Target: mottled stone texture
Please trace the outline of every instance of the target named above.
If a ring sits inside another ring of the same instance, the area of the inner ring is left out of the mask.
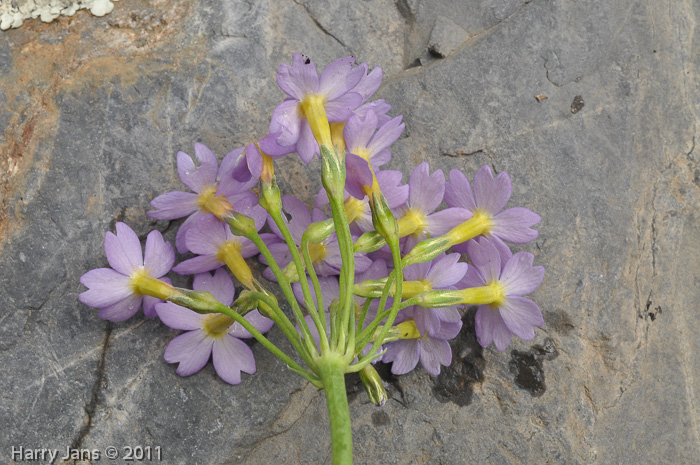
[[[465,330],[454,343],[454,365],[433,378],[420,369],[395,379],[383,368],[391,399],[381,410],[370,405],[355,378],[348,377],[357,464],[547,464],[700,464],[700,264],[700,156],[695,149],[699,109],[697,24],[700,4],[692,0],[513,0],[241,1],[213,2],[124,0],[107,18],[94,18],[84,11],[47,25],[35,21],[0,35],[0,403],[0,463],[10,463],[11,446],[33,448],[161,446],[167,464],[267,464],[330,463],[324,397],[254,343],[259,372],[234,388],[218,380],[211,365],[190,378],[180,378],[161,356],[174,332],[141,316],[120,324],[108,324],[77,301],[80,274],[106,263],[102,249],[103,233],[124,219],[143,237],[154,226],[172,240],[176,226],[146,218],[151,198],[178,186],[174,155],[201,140],[221,155],[264,134],[274,105],[284,97],[274,84],[276,66],[301,50],[321,65],[348,54],[385,69],[387,78],[379,92],[406,121],[406,132],[395,146],[391,167],[406,171],[426,159],[434,169],[463,169],[470,177],[484,163],[510,173],[515,187],[511,205],[523,205],[543,215],[538,242],[524,246],[547,271],[543,285],[533,296],[543,310],[546,325],[531,342],[516,341],[503,353],[477,346],[473,330],[473,311],[465,312]],[[290,158],[280,163],[286,191],[311,199],[318,187],[317,175]]]

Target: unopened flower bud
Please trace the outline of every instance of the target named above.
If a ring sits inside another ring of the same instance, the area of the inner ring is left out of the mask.
[[[354,253],[369,253],[374,252],[378,250],[386,244],[386,242],[382,236],[375,231],[370,231],[361,235],[354,243]]]
[[[388,397],[381,378],[375,368],[370,364],[361,369],[359,373],[360,378],[371,402],[376,406],[380,407],[384,405]]]
[[[371,207],[373,224],[376,231],[385,239],[387,243],[392,243],[398,241],[398,225],[395,216],[388,205],[384,196],[380,191],[378,195],[374,193]]]
[[[245,237],[249,237],[257,232],[257,230],[254,219],[237,212],[231,211],[223,218],[230,227],[232,234]]]
[[[259,302],[258,298],[254,296],[252,292],[248,290],[243,290],[239,297],[235,300],[234,305],[238,313],[244,315],[258,308]]]
[[[221,309],[226,306],[220,302],[210,293],[206,291],[196,291],[178,288],[178,293],[167,299],[169,301],[192,310],[198,313],[204,314],[209,313],[221,313]]]
[[[335,228],[334,223],[332,218],[331,218],[324,221],[313,223],[308,226],[303,235],[310,243],[321,243],[325,240],[334,232]]]
[[[345,186],[346,174],[344,161],[344,157],[340,157],[325,146],[321,146],[322,170],[322,183],[330,199],[343,202]]]
[[[402,258],[402,266],[405,267],[414,264],[427,262],[432,260],[445,251],[451,246],[450,238],[443,236],[427,239],[419,243],[406,255]]]
[[[267,212],[280,212],[282,209],[282,205],[281,194],[274,175],[270,182],[261,182],[261,187],[259,195],[259,203]]]

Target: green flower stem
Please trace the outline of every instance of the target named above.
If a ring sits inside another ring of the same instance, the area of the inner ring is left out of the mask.
[[[381,322],[386,316],[383,311],[385,307],[388,297],[388,293],[394,279],[395,275],[393,270],[387,278],[384,291],[380,299],[379,305],[377,309],[377,314],[372,322],[365,328],[361,331],[357,338],[356,347],[356,352],[364,347],[372,338]]]
[[[343,198],[335,196],[328,192],[335,227],[342,260],[340,279],[340,296],[339,296],[341,316],[340,322],[342,327],[337,332],[337,346],[346,349],[346,355],[354,357],[350,352],[354,353],[355,339],[354,296],[353,292],[355,267],[353,243],[345,211]]]
[[[346,365],[343,355],[331,352],[322,356],[317,365],[317,370],[324,388],[329,416],[332,447],[332,465],[353,465],[352,431],[344,375]]]
[[[379,348],[383,343],[397,315],[400,308],[401,298],[395,298],[390,312],[377,338],[373,344],[371,349],[363,360],[353,365],[349,366],[347,372],[355,372],[360,370],[369,364],[375,357]],[[395,267],[394,271],[396,278],[396,296],[402,295],[403,279],[403,271],[401,261],[401,257],[398,240],[396,239],[389,242]],[[389,291],[386,288],[381,300],[385,301]],[[390,279],[387,279],[387,287],[391,288]],[[380,309],[384,308],[380,303]]]
[[[252,241],[260,251],[268,263],[293,311],[298,325],[302,332],[306,347],[297,344],[294,339],[299,340],[298,333],[295,338],[288,337],[295,348],[310,367],[314,365],[311,357],[315,357],[316,349],[313,344],[313,340],[308,327],[290,285],[269,249],[256,230],[249,234],[245,236]]]
[[[308,286],[308,282],[304,279],[307,271],[304,263],[302,260],[293,237],[280,211],[269,211],[270,215],[280,231],[290,251],[303,293],[305,306],[310,314],[314,312],[318,315],[318,310],[311,297],[310,290]]]
[[[362,329],[364,325],[364,322],[370,306],[375,299],[373,298],[367,298],[364,303],[360,316],[357,323],[357,328],[358,328]]]
[[[326,340],[325,345],[322,343],[321,347],[328,347],[328,341],[326,337],[326,325],[321,323],[319,312],[311,296],[311,292],[309,289],[309,283],[306,279],[306,268],[303,263],[292,234],[289,230],[280,210],[274,210],[270,209],[268,212],[279,229],[282,234],[292,256],[299,278],[299,283],[304,296],[304,305],[316,327],[321,341]],[[302,317],[299,327],[305,331],[304,338],[308,344],[313,344],[313,348],[308,349],[314,352],[317,350],[306,321]],[[317,302],[319,306],[323,306],[323,299]],[[308,267],[313,270],[313,264]]]
[[[306,231],[302,236],[302,243],[301,247],[304,260],[306,264],[308,272],[314,288],[317,303],[319,311],[320,327],[317,323],[317,327],[320,338],[321,352],[324,353],[329,350],[329,345],[326,333],[326,319],[325,310],[323,307],[323,298],[319,280],[312,263],[309,250],[309,239]],[[333,331],[333,326],[331,329],[331,334]],[[333,323],[332,318],[330,323]]]
[[[302,346],[299,341],[299,334],[294,326],[274,300],[263,292],[255,291],[251,291],[250,295],[266,306],[266,309],[272,312],[270,316],[280,328],[290,342],[308,365],[311,366],[312,357],[308,354],[304,352],[305,347]]]

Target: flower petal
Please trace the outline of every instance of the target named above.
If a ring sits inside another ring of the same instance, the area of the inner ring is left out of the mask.
[[[501,172],[494,178],[489,165],[485,165],[477,171],[474,180],[474,197],[477,207],[487,211],[493,215],[497,214],[505,205],[511,196],[512,188],[510,178],[506,172]]]
[[[159,231],[155,230],[149,233],[146,239],[144,261],[144,267],[152,277],[159,278],[168,273],[174,264],[175,256],[172,245],[168,242],[164,241],[162,235]]]
[[[300,124],[300,130],[299,137],[296,143],[296,151],[303,162],[307,164],[313,159],[314,155],[320,153],[320,149],[307,120],[303,120]]]
[[[253,353],[251,349],[242,341],[229,335],[225,335],[214,342],[212,353],[213,363],[217,373],[221,379],[230,384],[235,385],[241,383],[241,371],[251,374],[255,373],[256,367]]]
[[[373,182],[372,172],[367,161],[364,159],[352,153],[348,153],[346,156],[346,170],[347,174],[346,181],[346,188],[347,192],[357,199],[361,200],[366,197],[362,186],[371,186]]]
[[[226,197],[245,190],[245,183],[251,179],[251,174],[246,163],[247,153],[246,147],[239,147],[225,155],[221,163],[218,176],[218,187],[215,195]],[[241,176],[240,167],[245,167],[245,173]],[[256,180],[260,175],[259,171],[255,176]]]
[[[177,273],[183,275],[195,274],[213,270],[224,265],[215,255],[202,255],[183,261],[172,269]]]
[[[446,184],[445,189],[445,202],[450,207],[456,207],[468,209],[473,212],[477,208],[469,181],[461,171],[454,169],[450,171],[449,180]]]
[[[306,94],[317,94],[319,90],[319,79],[315,64],[308,58],[298,53],[294,53],[291,66],[283,62],[279,67],[277,75],[277,84],[288,95],[298,100],[302,100]]]
[[[427,225],[425,229],[432,237],[441,236],[448,232],[453,228],[466,221],[473,216],[470,211],[462,208],[447,208],[427,216]]]
[[[104,247],[107,259],[111,267],[115,270],[125,275],[129,276],[137,269],[143,266],[143,258],[140,240],[133,230],[127,225],[121,222],[116,222],[116,234],[109,232],[106,233]]]
[[[363,101],[365,101],[376,92],[381,84],[383,76],[382,68],[376,66],[369,74],[365,74],[368,68],[367,63],[363,63],[356,69],[363,69],[363,75],[357,85],[350,90],[353,92],[359,93],[362,97]]]
[[[414,169],[410,176],[409,183],[409,200],[410,208],[421,211],[424,214],[430,214],[439,206],[443,199],[445,187],[445,180],[442,170],[437,170],[431,175],[429,172],[429,166],[427,162],[423,162]]]
[[[247,314],[243,317],[254,326],[260,333],[265,333],[271,329],[274,324],[273,320],[270,319],[261,315],[258,310],[254,310]],[[240,323],[236,322],[229,329],[228,334],[237,338],[253,338],[252,334],[241,325]]]
[[[524,340],[530,340],[534,338],[535,334],[533,326],[543,327],[544,323],[540,309],[534,302],[526,298],[514,296],[509,296],[499,308],[500,314],[507,328],[515,335]]]
[[[212,351],[213,339],[207,337],[206,333],[200,329],[189,331],[178,336],[171,341],[167,347],[164,354],[164,358],[167,363],[180,363],[176,371],[179,376],[188,376],[201,370],[208,361]]]
[[[283,208],[291,217],[288,223],[288,227],[292,236],[297,244],[300,245],[303,233],[311,223],[311,215],[306,205],[300,200],[290,195],[284,195],[282,198]]]
[[[431,282],[433,289],[443,289],[454,285],[462,279],[467,272],[468,266],[466,262],[459,262],[460,254],[448,254],[433,261],[430,269],[424,278]]]
[[[506,295],[511,296],[524,296],[534,291],[541,284],[544,274],[544,268],[540,266],[534,267],[532,265],[534,258],[532,254],[525,252],[518,252],[505,264],[499,280],[506,288]]]
[[[279,134],[273,141],[278,145],[284,147],[294,147],[298,140],[302,121],[305,121],[299,110],[297,101],[289,99],[278,105],[273,112],[269,128],[270,134]],[[267,137],[260,140],[260,146],[263,151],[268,154],[276,154],[281,150],[272,145]]]
[[[534,240],[538,235],[538,231],[530,229],[531,226],[540,222],[541,217],[535,213],[523,207],[514,207],[501,212],[493,218],[494,225],[489,233],[497,236],[506,241],[514,243],[525,243]]]
[[[349,92],[337,98],[326,102],[325,107],[326,113],[329,123],[339,123],[346,122],[352,113],[362,102],[362,97],[358,94],[354,92]]]
[[[89,289],[78,296],[79,301],[86,305],[95,308],[103,308],[114,304],[125,299],[134,294],[132,287],[129,284],[131,278],[108,268],[92,269],[80,277],[80,282]]]
[[[201,211],[197,211],[189,216],[180,226],[177,232],[175,242],[177,252],[181,254],[187,253],[188,249],[186,245],[186,234],[188,230],[195,227],[199,218],[205,215],[209,215],[214,216],[210,214],[206,214]]]
[[[377,119],[376,115],[372,110],[368,110],[365,116],[361,117],[357,115],[351,115],[343,130],[343,136],[348,151],[355,153],[361,150],[366,150],[374,132],[377,128]]]
[[[415,368],[419,360],[420,354],[420,341],[413,339],[399,340],[386,344],[386,351],[382,360],[385,363],[393,362],[391,372],[396,375],[404,374],[409,372]]]
[[[197,199],[197,194],[178,191],[173,191],[161,195],[152,200],[150,205],[157,210],[147,211],[147,216],[158,219],[177,219],[191,214],[198,210]]]
[[[362,77],[364,73],[350,73],[355,60],[351,55],[337,60],[330,64],[322,71],[319,82],[319,94],[326,96],[327,100],[333,100],[341,96],[358,83]]]
[[[399,138],[405,127],[405,124],[401,122],[402,120],[402,115],[399,115],[381,126],[374,135],[370,143],[367,147],[372,154],[377,154],[390,146]]]
[[[196,330],[201,328],[203,316],[193,311],[170,302],[157,304],[155,307],[157,314],[162,322],[170,328],[182,330]]]
[[[436,376],[440,374],[440,369],[441,365],[447,366],[451,363],[452,357],[451,348],[449,344],[446,340],[429,337],[420,341],[420,359],[422,367],[430,374]]]
[[[226,231],[228,227],[226,224],[222,223],[213,215],[207,215],[199,218],[195,227],[188,230],[186,236],[187,249],[196,254],[204,255],[207,254],[216,254],[218,250],[219,245],[223,244],[227,239]]]
[[[417,327],[421,335],[432,335],[439,332],[440,328],[440,320],[435,313],[431,309],[420,307],[414,307],[414,319]]]
[[[104,307],[99,311],[98,316],[103,319],[114,322],[118,322],[126,320],[135,314],[141,306],[144,297],[133,294],[132,295],[116,303],[106,307]]]
[[[233,282],[227,271],[223,268],[218,268],[213,275],[208,272],[198,274],[194,277],[193,288],[198,291],[206,291],[212,294],[218,300],[225,305],[230,306],[234,299],[235,294],[235,290]]]
[[[475,317],[475,330],[479,344],[483,347],[487,347],[493,341],[498,351],[503,351],[507,346],[511,337],[511,332],[506,326],[498,310],[494,309],[489,305],[481,305],[477,310]]]
[[[478,270],[486,283],[498,279],[500,275],[501,265],[501,259],[498,250],[487,238],[481,237],[468,242],[468,250],[469,256],[472,262]]]

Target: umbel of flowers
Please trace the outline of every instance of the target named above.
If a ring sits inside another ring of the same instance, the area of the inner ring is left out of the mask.
[[[205,145],[195,143],[194,158],[182,152],[177,153],[178,174],[187,191],[168,192],[153,199],[150,217],[170,220],[185,218],[176,235],[177,252],[191,256],[174,267],[175,252],[156,230],[148,235],[143,253],[138,236],[124,223],[116,223],[116,234],[107,231],[104,246],[109,268],[90,270],[80,280],[89,289],[78,296],[82,303],[100,309],[99,317],[112,321],[124,321],[143,307],[144,313],[183,333],[173,339],[165,350],[165,361],[178,364],[177,374],[185,376],[198,372],[211,358],[218,376],[232,385],[241,382],[241,372],[253,374],[256,369],[253,353],[243,339],[255,338],[299,375],[325,391],[330,420],[333,464],[352,464],[352,439],[344,376],[358,371],[372,401],[381,406],[387,396],[373,364],[380,360],[391,365],[393,374],[408,373],[419,364],[433,376],[452,361],[449,342],[461,329],[460,307],[477,305],[475,325],[478,342],[485,347],[493,343],[499,352],[505,349],[513,335],[526,340],[534,338],[534,327],[544,325],[539,306],[526,297],[541,284],[545,269],[533,265],[533,255],[526,252],[511,253],[508,243],[527,243],[538,236],[530,227],[539,222],[540,216],[522,207],[505,208],[511,194],[511,180],[504,171],[495,176],[487,165],[476,171],[472,182],[459,170],[451,170],[448,181],[440,170],[431,173],[428,163],[417,165],[404,185],[401,172],[379,169],[391,159],[390,147],[405,129],[401,116],[389,117],[390,105],[383,100],[370,100],[382,81],[382,69],[368,70],[367,63],[355,66],[352,56],[335,61],[319,74],[312,60],[296,53],[291,64],[280,65],[276,81],[287,97],[274,110],[267,135],[218,159]],[[311,208],[292,196],[281,195],[275,175],[275,159],[297,153],[303,162],[320,164],[322,188]],[[275,323],[296,351],[287,354],[264,335]],[[165,275],[170,271],[194,276],[193,290],[173,287]],[[257,256],[267,267],[261,279],[255,276],[246,260]],[[287,301],[283,306],[269,289],[277,284]],[[232,276],[240,286],[236,293]]]

